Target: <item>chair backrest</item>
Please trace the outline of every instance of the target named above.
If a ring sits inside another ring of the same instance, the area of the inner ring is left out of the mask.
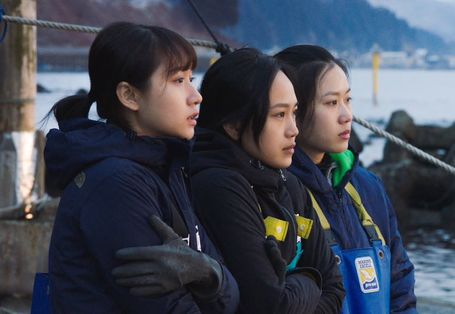
[[[31,314],[52,314],[51,306],[50,302],[49,285],[49,278],[48,273],[36,273],[34,282],[31,311]]]

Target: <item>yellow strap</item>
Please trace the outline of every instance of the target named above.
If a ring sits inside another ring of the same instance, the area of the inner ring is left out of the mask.
[[[289,224],[288,222],[274,217],[269,216],[264,219],[264,223],[266,230],[266,236],[274,236],[276,240],[280,241],[284,241],[285,240]]]
[[[358,212],[358,214],[363,226],[374,226],[375,229],[378,236],[382,242],[383,245],[385,245],[385,241],[383,236],[379,228],[373,221],[371,217],[368,213],[363,204],[361,198],[359,194],[354,187],[349,181],[345,188],[348,193],[352,199],[356,208]]]
[[[311,191],[307,189],[308,192],[311,198],[312,204],[319,218],[321,224],[324,230],[330,230],[330,225],[324,214],[322,210]]]
[[[297,234],[303,239],[308,239],[309,236],[313,225],[313,220],[305,217],[296,215],[297,227],[298,225]]]

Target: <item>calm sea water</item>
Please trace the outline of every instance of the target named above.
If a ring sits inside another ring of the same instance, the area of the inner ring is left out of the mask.
[[[381,70],[379,74],[379,82],[378,105],[373,105],[372,88],[372,71],[367,69],[353,69],[350,76],[353,99],[353,110],[355,115],[375,123],[379,126],[384,128],[392,112],[398,110],[406,110],[416,123],[448,126],[455,122],[455,96],[453,92],[455,85],[455,71],[394,70]],[[452,231],[444,230],[428,230],[418,229],[405,235],[408,252],[416,268],[416,294],[423,300],[428,300],[434,304],[428,307],[420,305],[420,313],[455,313],[455,307],[451,307],[447,312],[434,310],[438,305],[451,304],[455,301],[455,236]],[[89,89],[89,79],[87,73],[38,73],[38,82],[52,92],[37,95],[36,117],[37,125],[45,130],[56,126],[55,120],[50,119],[45,126],[38,124],[53,104],[62,97],[74,94],[80,88]],[[371,139],[360,157],[366,165],[374,161],[382,158],[383,139]],[[371,132],[358,125],[354,127],[362,140],[366,140]],[[199,86],[202,75],[196,75],[195,85]],[[96,117],[93,109],[92,114]]]

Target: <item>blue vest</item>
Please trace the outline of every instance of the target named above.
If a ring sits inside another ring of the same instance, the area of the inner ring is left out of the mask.
[[[336,259],[341,273],[343,277],[343,282],[346,292],[346,297],[343,304],[342,314],[355,314],[353,313],[365,314],[369,313],[376,314],[385,314],[390,313],[390,293],[391,271],[391,255],[390,250],[386,244],[381,232],[368,213],[364,206],[358,193],[352,184],[348,183],[346,186],[346,190],[350,196],[357,210],[360,221],[371,243],[371,247],[350,249],[342,249],[336,241],[329,224],[321,208],[317,202],[313,194],[309,191],[312,200],[313,206],[317,214]]]

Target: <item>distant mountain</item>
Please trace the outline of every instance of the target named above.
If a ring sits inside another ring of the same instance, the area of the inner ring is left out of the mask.
[[[440,36],[447,41],[455,42],[455,34],[454,30],[455,22],[455,1],[451,0],[396,0],[392,1],[388,0],[367,0],[373,5],[377,7],[382,7],[393,11],[397,16],[406,20],[411,26],[420,28],[434,33]],[[425,15],[421,13],[425,11]]]
[[[224,30],[225,34],[247,44],[265,49],[269,49],[273,47],[283,47],[299,43],[315,43],[339,51],[368,51],[376,42],[382,49],[391,50],[404,50],[424,47],[434,51],[445,51],[449,46],[439,37],[429,32],[410,27],[404,20],[397,17],[388,9],[372,7],[366,0],[272,0],[268,1],[250,0],[239,0],[239,22],[235,25]]]
[[[193,0],[206,20],[221,40],[236,46],[247,45],[267,50],[276,47],[284,47],[299,43],[315,43],[337,51],[363,52],[369,50],[376,42],[384,50],[404,50],[423,47],[436,52],[452,49],[446,42],[436,35],[429,32],[414,28],[387,9],[374,7],[366,0]],[[38,18],[71,23],[102,26],[114,21],[123,20],[165,26],[191,38],[211,39],[185,0],[80,0],[76,1],[60,0],[38,0]],[[65,32],[56,30],[38,29],[38,44],[42,46],[88,46],[93,39],[93,35],[74,33],[70,36]]]
[[[186,37],[210,40],[211,38],[196,18],[189,5],[185,0],[79,0],[75,1],[65,0],[37,0],[37,18],[59,22],[78,24],[101,27],[116,21],[129,21],[138,23],[158,25],[172,29]],[[93,40],[94,34],[89,34],[63,31],[44,28],[38,28],[38,46],[89,46]],[[203,11],[211,14],[207,20],[220,28],[228,24],[235,24],[235,20],[229,20],[235,17],[237,2],[228,0],[218,1],[196,0],[195,2],[207,8]],[[235,41],[227,38],[221,34],[219,39],[235,45]],[[228,6],[235,9],[226,10],[224,3]],[[216,14],[216,18],[212,18],[212,12]],[[228,13],[225,17],[224,12]]]

